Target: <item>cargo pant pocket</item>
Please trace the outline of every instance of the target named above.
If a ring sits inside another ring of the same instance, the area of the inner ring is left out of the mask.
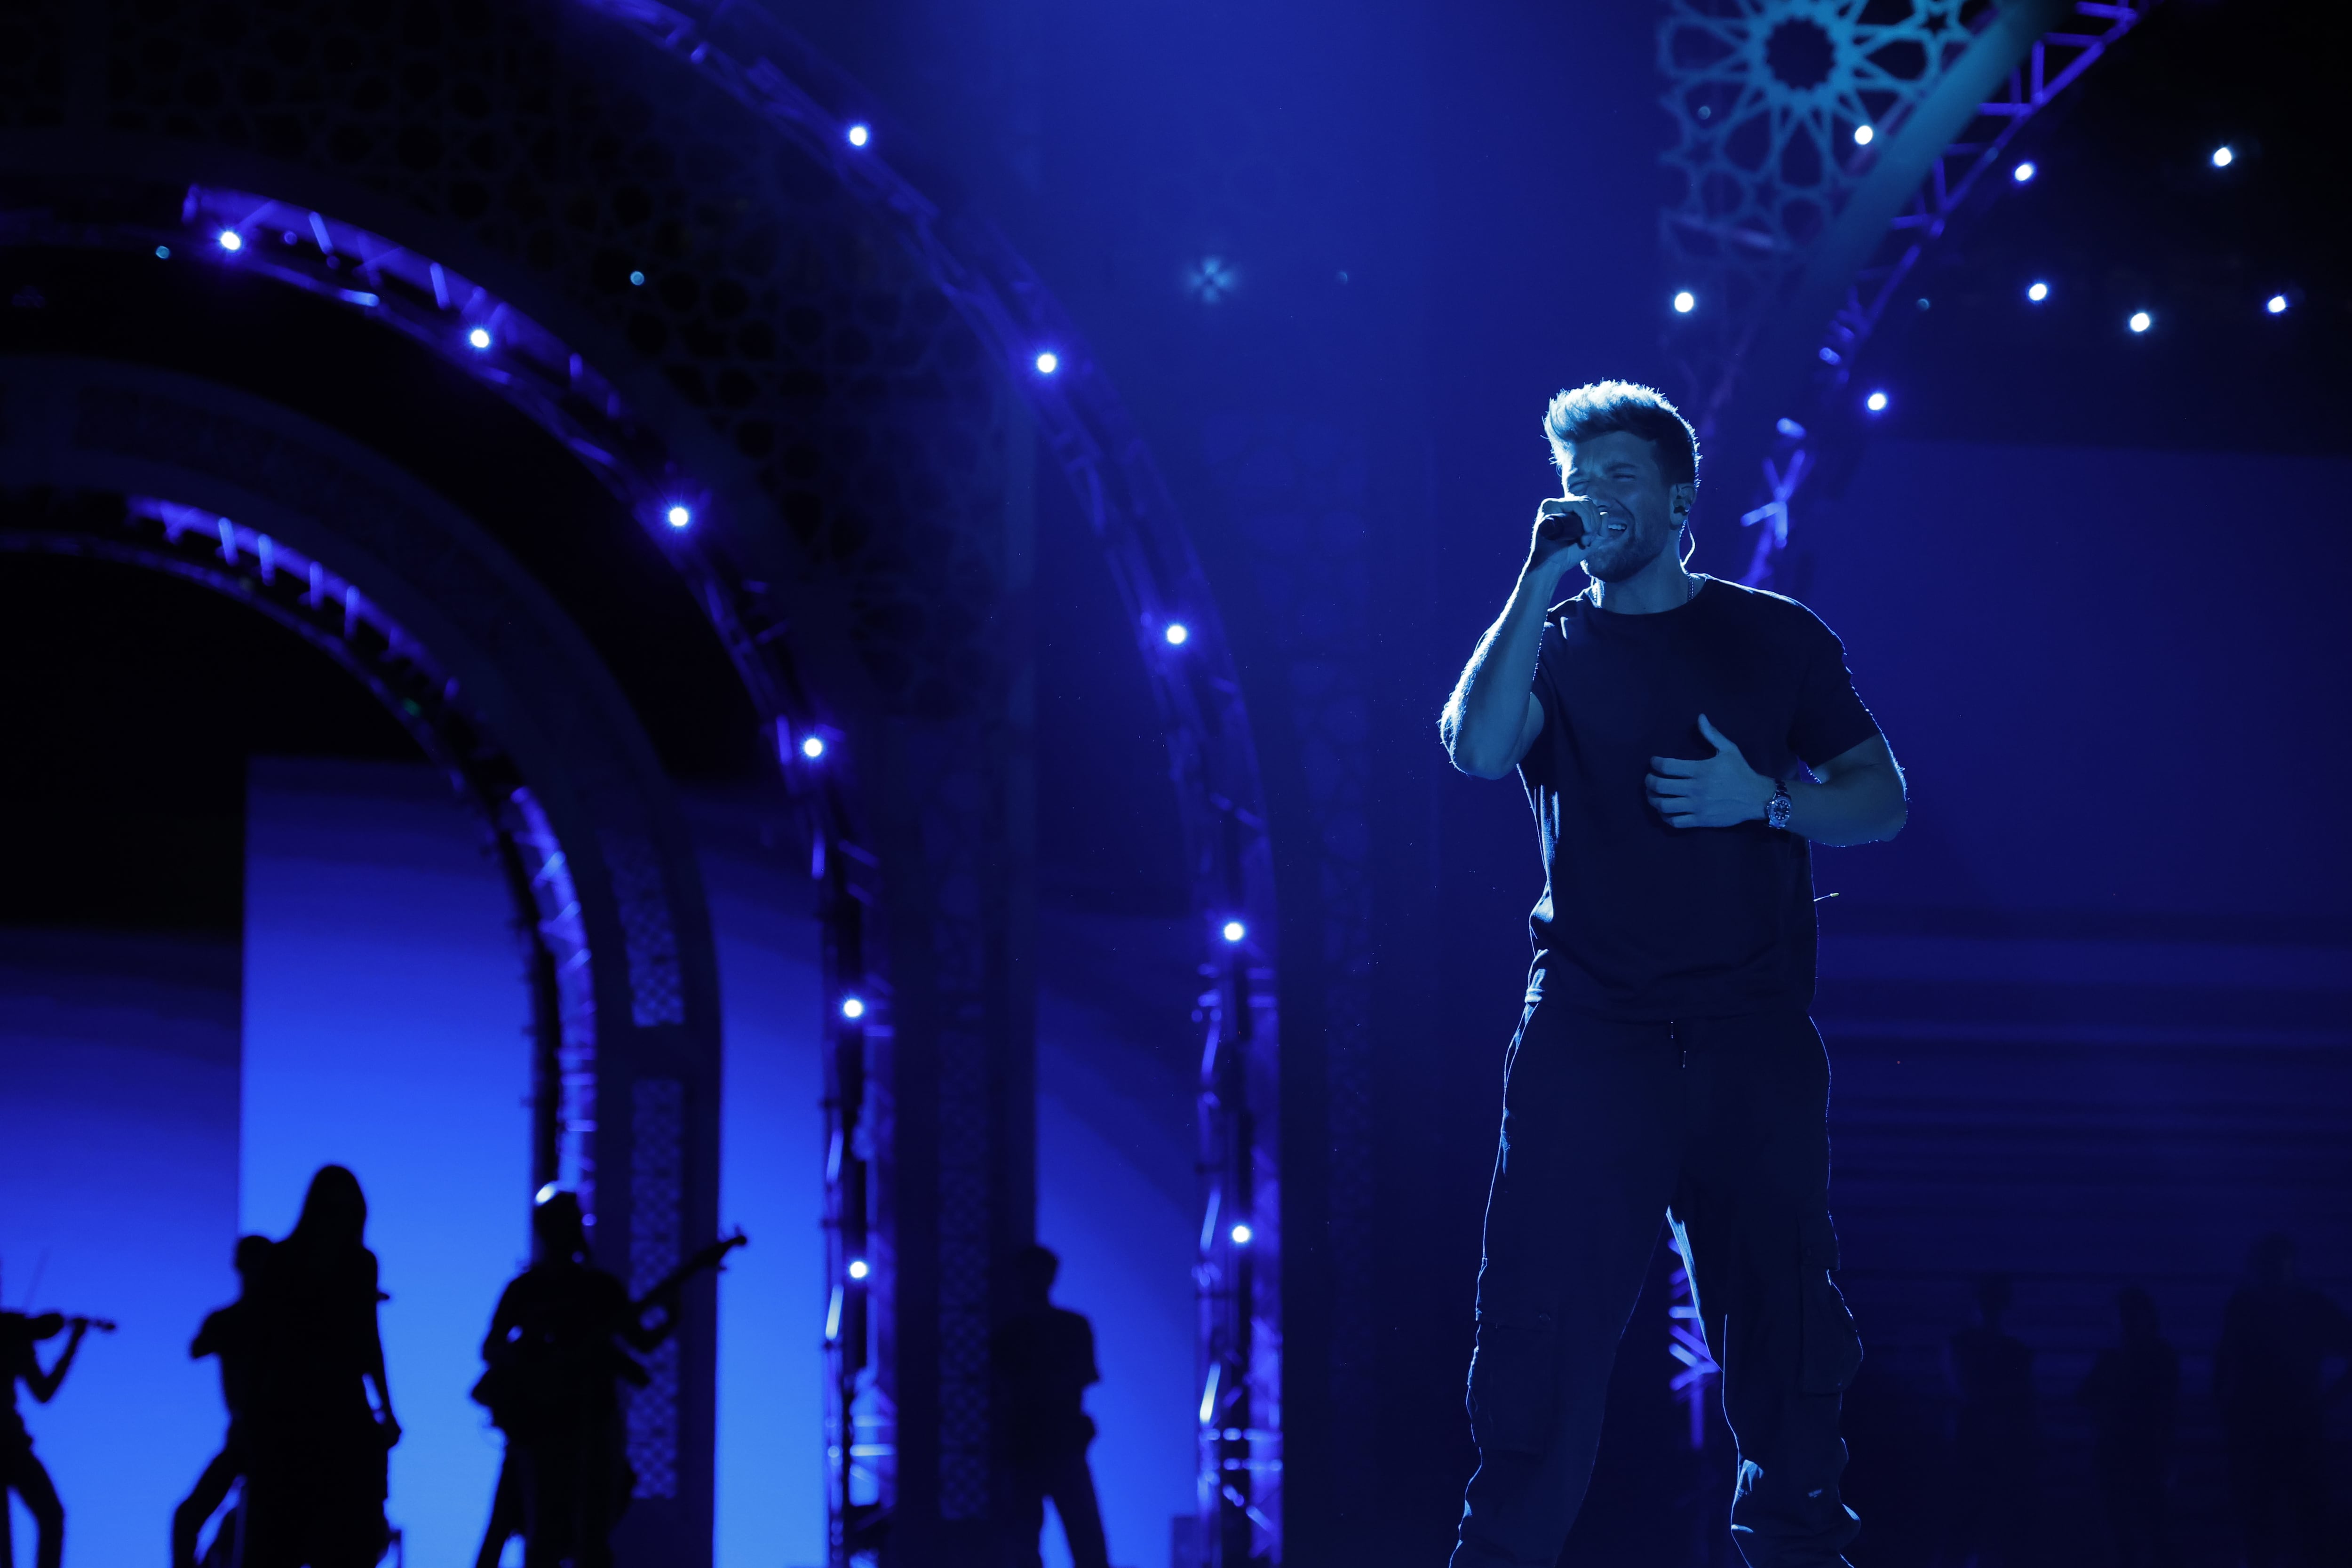
[[[1558,1414],[1558,1334],[1550,1322],[1506,1321],[1489,1317],[1480,1320],[1468,1384],[1467,1405],[1474,1438],[1481,1453],[1533,1454],[1549,1446]]]
[[[1831,1216],[1824,1208],[1808,1215],[1803,1221],[1801,1241],[1800,1389],[1804,1394],[1840,1395],[1852,1384],[1863,1360],[1863,1348],[1853,1317],[1830,1275],[1839,1268],[1839,1246]]]

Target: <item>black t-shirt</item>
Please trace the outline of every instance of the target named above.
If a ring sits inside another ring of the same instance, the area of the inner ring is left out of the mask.
[[[1536,952],[1528,991],[1603,1016],[1647,1022],[1811,1006],[1816,943],[1808,842],[1758,820],[1726,828],[1672,828],[1648,805],[1643,782],[1653,755],[1703,759],[1713,753],[1696,724],[1701,713],[1739,747],[1751,769],[1770,777],[1793,777],[1798,763],[1822,764],[1877,734],[1876,724],[1853,690],[1838,638],[1804,606],[1779,595],[1706,577],[1681,607],[1649,615],[1611,613],[1580,595],[1553,608],[1546,626],[1533,686],[1546,725],[1519,767],[1538,823],[1549,882],[1529,922]]]

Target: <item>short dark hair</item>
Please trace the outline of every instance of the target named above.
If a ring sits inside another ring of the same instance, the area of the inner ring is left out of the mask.
[[[1629,432],[1649,442],[1665,483],[1697,486],[1698,445],[1695,431],[1673,403],[1654,387],[1628,382],[1604,381],[1560,392],[1550,401],[1543,423],[1544,433],[1553,447],[1555,461],[1565,467],[1565,448],[1573,443],[1614,432]]]

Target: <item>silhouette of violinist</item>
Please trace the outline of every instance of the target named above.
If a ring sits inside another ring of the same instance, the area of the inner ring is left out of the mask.
[[[198,1540],[203,1525],[225,1501],[231,1488],[246,1470],[242,1418],[248,1403],[253,1373],[255,1289],[272,1244],[263,1236],[246,1236],[237,1242],[233,1257],[241,1285],[239,1300],[207,1315],[190,1348],[191,1358],[218,1357],[223,1400],[230,1421],[223,1447],[208,1463],[192,1492],[174,1510],[172,1539],[173,1568],[196,1568]]]
[[[400,1436],[389,1395],[378,1322],[378,1264],[362,1241],[368,1208],[358,1181],[348,1169],[328,1164],[316,1173],[294,1231],[267,1251],[247,1304],[252,1371],[238,1423],[246,1463],[241,1568],[373,1568],[388,1546],[390,1532],[384,1517],[389,1451]]]
[[[84,1317],[0,1311],[0,1375],[5,1375],[8,1398],[6,1419],[0,1426],[0,1563],[14,1562],[6,1495],[13,1490],[22,1500],[37,1525],[37,1568],[61,1568],[65,1512],[47,1471],[36,1454],[16,1402],[16,1385],[20,1379],[39,1404],[50,1402],[74,1361],[84,1338],[92,1328],[111,1332],[113,1323]],[[68,1331],[68,1343],[46,1371],[39,1365],[36,1344]]]
[[[533,1211],[537,1259],[501,1293],[482,1352],[488,1369],[473,1392],[507,1437],[507,1450],[478,1563],[493,1568],[511,1535],[523,1536],[527,1568],[609,1568],[609,1534],[631,1500],[635,1479],[626,1458],[620,1383],[644,1387],[650,1376],[630,1352],[650,1352],[677,1328],[684,1283],[744,1241],[740,1234],[704,1248],[642,1298],[633,1300],[620,1279],[593,1263],[579,1199],[570,1192],[544,1191]]]

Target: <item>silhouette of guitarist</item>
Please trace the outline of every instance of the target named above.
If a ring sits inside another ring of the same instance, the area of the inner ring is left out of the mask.
[[[488,1370],[473,1392],[507,1437],[507,1451],[477,1568],[494,1568],[509,1537],[523,1536],[527,1568],[610,1568],[610,1531],[627,1505],[635,1479],[627,1462],[618,1384],[644,1387],[650,1376],[632,1352],[650,1352],[667,1340],[677,1325],[682,1288],[697,1272],[719,1267],[728,1251],[746,1242],[740,1233],[704,1247],[640,1299],[632,1300],[620,1279],[593,1264],[579,1202],[573,1194],[555,1190],[541,1196],[532,1214],[538,1259],[504,1289],[482,1349]]]

